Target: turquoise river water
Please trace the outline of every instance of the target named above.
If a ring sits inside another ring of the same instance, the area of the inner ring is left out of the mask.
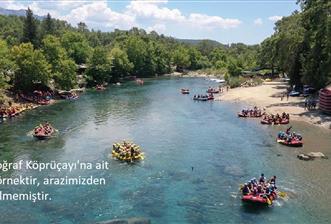
[[[331,181],[331,160],[318,159],[306,162],[297,159],[296,155],[301,152],[320,151],[331,157],[331,143],[330,132],[298,122],[292,122],[294,129],[303,134],[306,145],[300,149],[289,148],[277,144],[274,139],[278,131],[286,128],[279,126],[261,126],[258,120],[237,118],[236,113],[243,105],[219,101],[209,102],[193,102],[192,93],[202,93],[214,83],[198,78],[163,78],[147,80],[144,86],[138,86],[131,82],[118,86],[112,86],[103,92],[87,91],[76,101],[64,101],[30,111],[19,117],[0,124],[0,160],[11,162],[23,159],[44,162],[55,160],[59,162],[80,161],[96,162],[104,160],[110,162],[110,170],[78,170],[71,173],[61,172],[61,176],[90,176],[107,178],[107,186],[18,186],[0,186],[0,191],[11,192],[45,191],[51,194],[52,200],[33,203],[29,201],[0,201],[0,223],[55,223],[68,224],[75,223],[84,224],[117,218],[146,217],[156,224],[175,223],[331,223],[331,217]],[[258,177],[262,171],[266,176],[277,175],[278,188],[288,193],[288,200],[279,199],[271,208],[251,208],[242,204],[238,190],[239,185],[254,176]],[[131,165],[113,160],[109,155],[112,144],[123,139],[130,139],[141,146],[146,156],[145,160],[135,165]],[[46,120],[50,122],[59,130],[59,134],[50,140],[38,141],[32,138],[28,133],[36,125]],[[49,170],[38,173],[26,170],[0,173],[2,177],[22,175],[33,175],[40,178],[60,176],[58,172]],[[183,95],[178,91],[183,87],[191,89],[191,95]]]

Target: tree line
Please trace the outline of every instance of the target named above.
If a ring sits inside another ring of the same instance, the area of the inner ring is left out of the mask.
[[[302,12],[294,11],[291,16],[285,17],[276,23],[274,35],[264,40],[261,44],[258,55],[258,61],[260,66],[270,68],[288,75],[290,79],[291,84],[300,87],[305,84],[310,85],[318,89],[330,84],[331,80],[331,2],[327,0],[299,0],[298,3],[301,6]]]
[[[87,68],[83,75],[89,86],[110,82],[116,82],[130,76],[147,77],[166,74],[175,71],[209,69],[216,73],[224,74],[227,79],[236,78],[246,70],[269,69],[273,72],[278,72],[286,74],[290,77],[291,83],[300,86],[304,84],[309,84],[317,88],[323,87],[330,82],[331,72],[331,2],[326,0],[299,0],[302,10],[280,20],[276,23],[274,34],[258,45],[246,45],[241,43],[228,45],[223,45],[213,41],[205,40],[193,43],[178,40],[174,38],[160,35],[154,31],[148,33],[144,30],[135,27],[127,31],[116,29],[112,32],[105,32],[90,30],[82,21],[75,28],[66,22],[52,18],[49,14],[42,20],[37,20],[29,8],[25,17],[11,16],[0,16],[0,90],[9,89],[16,91],[33,91],[36,84],[48,85],[54,88],[67,90],[76,87],[78,83],[77,74],[77,65],[85,64]]]
[[[16,91],[32,91],[36,83],[60,89],[70,89],[77,86],[77,65],[85,64],[87,68],[84,74],[85,79],[90,86],[107,82],[115,82],[129,76],[146,77],[165,74],[174,71],[193,70],[210,68],[224,72],[228,72],[232,75],[238,75],[243,69],[256,67],[256,58],[257,46],[247,46],[243,44],[236,44],[229,46],[219,44],[206,40],[200,42],[196,45],[178,41],[173,38],[158,34],[154,31],[148,33],[144,30],[136,28],[126,31],[116,29],[112,32],[105,32],[89,30],[85,23],[81,22],[75,28],[64,21],[53,19],[49,13],[43,20],[36,19],[31,9],[27,9],[26,17],[8,16],[0,16],[0,89],[10,88]]]

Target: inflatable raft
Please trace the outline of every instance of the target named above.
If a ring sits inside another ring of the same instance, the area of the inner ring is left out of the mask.
[[[50,128],[50,131],[46,133],[45,130],[36,131],[36,130],[34,131],[33,136],[34,137],[38,139],[39,140],[44,140],[50,138],[51,138],[52,134],[53,136],[54,131],[53,127],[51,130]]]
[[[287,119],[283,119],[283,120],[279,122],[275,122],[263,119],[262,121],[261,119],[261,124],[270,125],[275,124],[273,125],[277,125],[281,124],[282,125],[289,124],[289,120]]]
[[[209,93],[216,94],[220,93],[219,92],[219,90],[215,89],[209,89],[205,92]]]
[[[262,113],[254,115],[239,113],[238,112],[238,117],[249,118],[258,118],[262,117]]]
[[[277,138],[277,142],[283,145],[284,145],[292,147],[302,147],[303,145],[303,144],[302,140],[294,139],[293,139],[289,141],[288,141],[284,139]]]
[[[181,89],[181,93],[184,94],[190,94],[190,93],[189,89]]]
[[[141,151],[139,146],[133,143],[129,143],[124,141],[121,143],[117,143],[113,144],[112,155],[112,157],[121,161],[128,162],[133,162],[137,161],[142,160],[144,159],[144,155]]]
[[[242,201],[245,202],[251,203],[257,205],[263,205],[267,206],[272,204],[275,199],[277,198],[277,194],[274,192],[273,192],[268,196],[263,194],[255,195],[251,194],[247,195],[243,195],[242,197]]]

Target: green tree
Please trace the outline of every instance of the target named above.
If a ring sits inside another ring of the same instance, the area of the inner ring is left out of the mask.
[[[258,58],[259,64],[261,68],[267,68],[272,70],[272,74],[274,74],[274,72],[277,62],[276,58],[277,54],[276,53],[277,47],[276,42],[277,44],[277,37],[275,36],[271,36],[263,41],[261,44],[261,46],[258,54]]]
[[[66,49],[69,56],[71,58],[78,64],[86,63],[91,52],[91,49],[86,39],[81,33],[73,32],[67,32],[62,36],[61,40],[63,47]]]
[[[130,36],[127,40],[126,44],[127,52],[129,60],[133,63],[133,67],[132,74],[138,76],[143,76],[144,74],[144,68],[146,61],[145,59],[147,54],[147,46],[146,44],[140,37],[136,36]]]
[[[49,35],[43,39],[43,43],[42,48],[45,56],[47,60],[51,66],[52,76],[55,82],[56,86],[61,89],[65,89],[67,90],[73,88],[77,83],[76,70],[76,66],[73,60],[68,57],[66,51],[62,46],[59,38]]]
[[[217,47],[218,43],[214,41],[208,40],[204,40],[200,41],[197,45],[197,47],[202,54],[202,55],[207,56]]]
[[[92,56],[89,61],[88,64],[88,68],[86,72],[87,77],[90,84],[102,84],[105,82],[109,82],[111,79],[111,60],[108,54],[107,50],[101,47],[98,47],[94,49]]]
[[[214,64],[213,65],[224,63],[222,64],[226,64],[227,60],[227,55],[225,51],[226,50],[224,50],[220,48],[216,48],[210,53],[209,57],[210,61]]]
[[[171,71],[171,55],[170,50],[168,50],[164,44],[158,42],[154,42],[155,46],[154,45],[155,69],[155,73],[158,74],[163,74],[170,73]]]
[[[53,77],[57,87],[61,89],[68,90],[69,90],[76,86],[77,85],[76,66],[76,65],[73,60],[64,58],[63,58],[58,62],[58,66],[57,68],[53,74]]]
[[[148,76],[148,77],[152,76],[156,74],[157,63],[156,58],[157,60],[156,52],[155,43],[151,41],[149,41],[146,46],[147,46],[146,53],[144,56],[144,61],[143,68],[142,68],[144,76]]]
[[[227,69],[228,67],[228,72],[231,77],[239,76],[241,74],[242,70],[238,65],[236,61],[233,58],[231,61],[230,59],[228,65]]]
[[[304,46],[302,56],[302,63],[303,81],[316,87],[317,88],[321,88],[331,81],[331,11],[331,2],[327,0],[300,0],[303,10],[302,14],[303,26],[306,31],[304,37]]]
[[[174,51],[173,56],[173,63],[176,67],[177,72],[178,71],[182,71],[184,69],[189,68],[190,64],[190,58],[189,53],[187,49],[181,46],[180,46]]]
[[[34,17],[32,10],[29,7],[26,12],[26,17],[24,21],[23,34],[22,42],[30,42],[34,45],[36,46],[38,44],[37,33],[37,27],[36,20]]]
[[[111,71],[112,81],[116,82],[117,80],[118,82],[119,78],[122,78],[129,75],[133,68],[133,64],[129,61],[127,53],[119,48],[118,45],[111,50],[110,55],[112,68]]]
[[[305,30],[302,26],[302,17],[300,13],[295,13],[288,17],[285,17],[281,20],[276,23],[276,32],[277,38],[275,42],[276,46],[276,50],[275,54],[277,62],[277,66],[279,70],[286,73],[290,77],[291,83],[296,85],[300,86],[302,82],[302,76],[301,72],[302,70],[301,55],[303,50],[304,44],[304,34]]]
[[[14,46],[11,50],[12,59],[15,63],[15,68],[13,80],[14,88],[18,90],[31,91],[33,90],[34,84],[38,83],[42,84],[47,85],[50,79],[51,75],[51,68],[41,50],[34,50],[32,43],[24,43],[18,46]]]
[[[10,75],[10,70],[12,69],[13,65],[12,61],[9,58],[9,50],[7,45],[5,41],[1,40],[0,41],[0,91],[8,88],[9,87]]]
[[[189,68],[193,70],[197,69],[201,69],[202,67],[202,65],[200,64],[202,56],[200,52],[201,51],[199,51],[194,47],[192,47],[188,49],[189,58],[190,62],[190,66]]]
[[[53,19],[52,19],[50,14],[48,13],[46,17],[42,22],[41,24],[41,28],[42,36],[50,35],[54,35],[55,33],[55,24]]]
[[[87,25],[83,22],[79,22],[77,25],[78,31],[84,33],[88,32],[89,31]]]

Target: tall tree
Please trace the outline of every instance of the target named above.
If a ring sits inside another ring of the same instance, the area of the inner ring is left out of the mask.
[[[43,39],[42,44],[42,48],[45,56],[47,60],[51,66],[52,76],[55,82],[57,88],[64,89],[68,90],[72,88],[76,85],[77,81],[76,72],[76,66],[73,60],[69,58],[66,51],[62,46],[60,42],[59,38],[49,35]]]
[[[50,14],[48,13],[46,17],[42,22],[42,29],[41,33],[42,31],[43,36],[50,35],[54,35],[55,33],[55,25],[53,20]]]
[[[177,72],[178,71],[183,71],[181,70],[185,69],[189,68],[190,64],[190,58],[188,50],[182,46],[180,46],[174,51],[173,56],[173,63],[176,67]]]
[[[15,63],[15,67],[13,80],[14,88],[18,90],[22,90],[29,91],[33,90],[35,84],[38,83],[48,85],[51,75],[51,68],[41,50],[34,50],[32,43],[23,43],[18,46],[14,46],[11,50],[12,59]]]
[[[87,77],[90,84],[102,84],[105,82],[109,82],[111,79],[111,61],[106,49],[105,49],[101,47],[98,47],[94,49],[92,56],[89,60],[88,64],[88,68],[86,72]]]
[[[77,25],[78,31],[84,33],[88,32],[88,28],[86,24],[83,22],[79,22]]]
[[[144,74],[145,59],[147,54],[147,46],[145,42],[138,36],[130,36],[127,40],[126,46],[127,50],[128,57],[130,61],[131,63],[132,61],[134,68],[133,66],[132,74],[138,76],[143,76]],[[133,31],[134,33],[135,29],[132,29]],[[138,32],[138,30],[135,31]]]
[[[10,74],[10,70],[13,66],[13,64],[9,57],[9,50],[7,45],[6,42],[0,39],[0,91],[8,88],[9,86]]]
[[[133,65],[129,60],[126,52],[122,50],[117,46],[111,50],[110,55],[112,67],[111,71],[112,81],[116,82],[117,80],[118,82],[119,78],[122,78],[129,75],[133,68]]]
[[[26,17],[24,21],[23,34],[22,42],[30,42],[34,45],[36,46],[38,44],[37,33],[37,27],[36,20],[34,17],[32,10],[29,7],[26,11]]]
[[[62,36],[61,41],[63,46],[67,51],[70,58],[71,58],[78,64],[86,63],[89,56],[91,52],[91,48],[88,43],[86,39],[81,33],[73,32],[67,32]]]
[[[300,0],[303,10],[302,14],[303,22],[303,26],[306,31],[304,36],[305,46],[303,54],[302,52],[303,76],[303,82],[311,84],[318,88],[324,87],[327,83],[331,82],[331,20],[331,2],[327,0]]]

